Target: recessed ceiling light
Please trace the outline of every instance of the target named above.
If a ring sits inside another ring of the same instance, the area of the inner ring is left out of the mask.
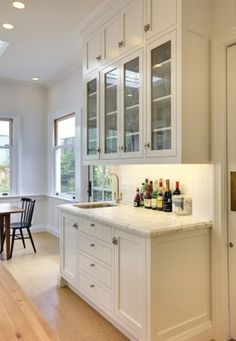
[[[9,42],[5,41],[1,41],[0,39],[0,57],[2,55],[8,46],[9,44]]]
[[[13,5],[12,3],[13,7],[14,7],[18,9],[24,9],[25,8],[25,4],[22,2],[15,1],[14,3],[13,1]]]
[[[34,81],[38,81],[40,79],[37,77],[32,77],[33,82]]]
[[[14,26],[13,25],[8,23],[5,23],[1,26],[4,28],[10,30],[14,28]]]

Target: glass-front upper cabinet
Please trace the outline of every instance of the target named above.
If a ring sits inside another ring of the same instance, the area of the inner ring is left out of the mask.
[[[119,110],[119,84],[120,78],[119,71],[119,67],[114,67],[105,70],[102,74],[102,97],[101,110],[102,114],[101,131],[102,153],[102,157],[106,159],[116,158],[118,156],[119,146],[119,138],[118,134],[119,128],[119,117],[120,119]]]
[[[147,156],[154,157],[167,157],[176,155],[176,40],[175,33],[171,33],[149,45],[147,52],[148,60],[147,95],[147,113],[148,117],[147,128],[147,140],[145,145],[147,152]]]
[[[121,122],[122,120],[121,129],[121,143],[120,148],[122,155],[120,156],[129,158],[141,156],[143,148],[142,135],[142,109],[142,93],[141,89],[142,81],[142,62],[141,54],[132,59],[130,58],[123,62],[122,73],[122,109]]]
[[[142,79],[142,59],[141,52],[136,53],[126,59],[122,59],[122,62],[105,69],[102,73],[101,78],[101,89],[102,93],[101,100],[101,115],[102,119],[101,124],[102,155],[102,159],[129,158],[142,156],[143,145],[142,134],[142,121],[141,117],[142,113],[142,93],[141,89]]]
[[[85,153],[85,159],[89,160],[93,160],[99,159],[99,154],[100,150],[99,145],[99,78],[97,73],[86,80],[85,85],[85,99],[86,107],[85,105],[86,115],[86,128],[85,136],[86,140],[85,147],[86,148]]]

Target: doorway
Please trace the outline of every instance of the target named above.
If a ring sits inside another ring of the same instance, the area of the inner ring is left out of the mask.
[[[228,247],[228,265],[229,287],[229,327],[231,340],[236,340],[236,44],[231,46],[227,47],[227,161],[228,195]]]

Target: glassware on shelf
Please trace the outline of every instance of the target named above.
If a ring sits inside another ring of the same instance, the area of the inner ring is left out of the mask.
[[[137,57],[124,65],[124,126],[124,152],[134,152],[139,151],[139,109],[140,111],[139,104],[140,78],[139,67],[139,58]]]
[[[97,79],[94,79],[87,83],[87,155],[93,155],[97,153]]]
[[[171,124],[172,126],[171,117],[171,72],[171,40],[165,43],[152,50],[151,60],[152,64],[152,103],[151,126],[151,133],[152,137],[151,150],[166,150],[171,149]]]

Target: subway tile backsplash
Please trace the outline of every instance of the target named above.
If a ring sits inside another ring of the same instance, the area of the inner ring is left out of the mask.
[[[200,219],[207,219],[212,220],[213,216],[213,166],[208,164],[198,164],[196,165],[124,165],[114,166],[114,171],[120,176],[120,189],[123,195],[123,201],[128,203],[133,201],[136,189],[136,187],[140,187],[145,178],[153,180],[161,178],[166,179],[170,179],[172,189],[175,185],[175,181],[180,181],[180,188],[182,193],[192,197],[193,205],[193,216]]]

